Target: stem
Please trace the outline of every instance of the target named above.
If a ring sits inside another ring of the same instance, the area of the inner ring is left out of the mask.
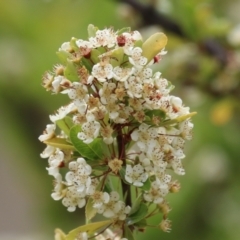
[[[119,159],[123,161],[125,166],[126,164],[126,156],[125,143],[122,131],[121,125],[118,125],[117,128],[117,139],[118,151]],[[126,194],[126,207],[127,205],[131,206],[131,190],[130,185],[127,184],[123,181],[121,181],[123,194]]]

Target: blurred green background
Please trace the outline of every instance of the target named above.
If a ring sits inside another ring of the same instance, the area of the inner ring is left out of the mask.
[[[53,231],[57,226],[66,232],[80,225],[84,219],[81,210],[70,214],[62,204],[51,199],[52,178],[46,174],[47,160],[39,157],[44,147],[37,139],[50,121],[48,116],[63,104],[67,103],[68,98],[58,95],[52,96],[41,87],[41,80],[43,73],[59,62],[55,53],[64,41],[69,41],[71,37],[87,38],[87,26],[91,23],[101,28],[112,26],[116,29],[129,26],[140,31],[145,38],[157,31],[163,31],[168,35],[169,41],[166,49],[168,52],[159,65],[153,67],[162,72],[164,77],[171,81],[176,87],[172,93],[181,97],[185,103],[199,114],[192,119],[195,125],[193,141],[187,143],[185,164],[186,176],[178,177],[182,185],[181,191],[168,197],[172,210],[169,216],[172,221],[172,232],[168,234],[156,229],[149,229],[137,238],[143,240],[150,237],[154,239],[175,240],[202,239],[235,240],[240,239],[240,133],[239,105],[240,91],[240,32],[239,17],[240,1],[194,0],[183,1],[169,0],[149,0],[135,1],[147,7],[151,7],[176,23],[181,27],[181,35],[166,25],[163,29],[159,24],[150,21],[153,15],[142,16],[142,13],[132,8],[127,1],[107,0],[1,0],[0,5],[0,169],[0,240],[53,239]],[[156,224],[160,221],[160,217],[152,220]]]

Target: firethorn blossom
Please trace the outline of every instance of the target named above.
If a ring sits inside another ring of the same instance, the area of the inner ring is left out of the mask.
[[[52,138],[55,134],[55,130],[56,128],[55,124],[48,124],[46,127],[46,129],[43,134],[39,136],[39,140],[42,142]]]
[[[167,217],[170,207],[166,207],[166,198],[168,194],[179,191],[181,185],[175,179],[175,175],[184,175],[185,171],[183,163],[185,141],[191,139],[193,126],[190,118],[196,113],[191,113],[189,107],[185,106],[181,98],[169,94],[174,88],[168,80],[162,77],[159,71],[154,72],[151,67],[154,64],[160,64],[164,55],[167,38],[163,33],[156,33],[144,41],[139,31],[132,31],[128,28],[116,31],[112,27],[101,30],[90,24],[88,28],[89,37],[85,39],[71,38],[70,42],[64,42],[59,48],[57,53],[62,63],[54,66],[52,71],[46,72],[43,77],[43,87],[54,94],[63,93],[69,101],[53,114],[49,116],[51,121],[38,139],[47,145],[40,157],[48,159],[47,171],[54,179],[54,188],[51,197],[58,202],[60,199],[69,212],[85,207],[87,224],[71,231],[68,236],[56,229],[56,235],[60,236],[61,240],[69,239],[73,240],[102,239],[116,239],[121,240],[134,239],[133,232],[142,231],[147,225],[148,218],[156,214],[163,214],[163,219],[157,227],[166,232],[170,231],[171,225]],[[102,215],[106,220],[98,222],[94,220],[96,215]],[[151,205],[155,205],[155,211],[149,210]]]

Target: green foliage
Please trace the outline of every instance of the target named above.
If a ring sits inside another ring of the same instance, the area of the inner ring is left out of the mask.
[[[123,237],[129,240],[135,240],[135,239],[132,232],[126,224],[124,227],[124,230]]]
[[[73,62],[68,60],[66,66],[66,68],[64,70],[64,76],[68,79],[72,81],[78,81],[79,78],[77,72],[76,66]]]
[[[152,35],[143,43],[142,48],[143,50],[142,55],[148,59],[149,61],[153,59],[154,57],[155,56],[166,46],[167,42],[167,36],[163,33],[156,33]]]
[[[57,126],[68,136],[69,136],[70,130],[73,125],[72,119],[68,116],[67,116],[64,118],[56,121]]]
[[[108,150],[107,152],[107,147],[103,140],[99,138],[94,140],[90,144],[86,144],[81,140],[77,137],[78,134],[81,130],[81,126],[77,125],[76,125],[72,127],[70,131],[70,139],[73,145],[80,154],[85,158],[89,160],[96,160],[98,161],[103,159],[107,156]]]
[[[137,211],[129,215],[129,216],[127,220],[128,225],[131,225],[136,223],[142,220],[147,215],[148,211],[148,207],[146,206],[147,205],[141,202]]]
[[[75,230],[70,231],[67,235],[65,240],[75,240],[78,234],[82,232],[88,232],[89,234],[93,234],[100,230],[102,228],[106,227],[111,224],[111,220],[105,220],[107,221],[103,221],[92,223],[87,224],[74,229]]]
[[[50,146],[65,150],[73,150],[75,149],[73,145],[65,140],[65,139],[54,137],[56,138],[52,138],[48,140],[44,141],[44,143],[50,145]]]
[[[86,207],[85,208],[85,212],[86,222],[89,223],[94,216],[95,216],[97,212],[95,208],[93,208],[93,203],[92,199],[89,198],[87,201]]]

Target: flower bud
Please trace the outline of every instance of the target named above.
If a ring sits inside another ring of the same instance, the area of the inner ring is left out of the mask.
[[[171,221],[167,219],[163,219],[159,225],[159,227],[162,231],[166,232],[170,232],[171,230]]]

